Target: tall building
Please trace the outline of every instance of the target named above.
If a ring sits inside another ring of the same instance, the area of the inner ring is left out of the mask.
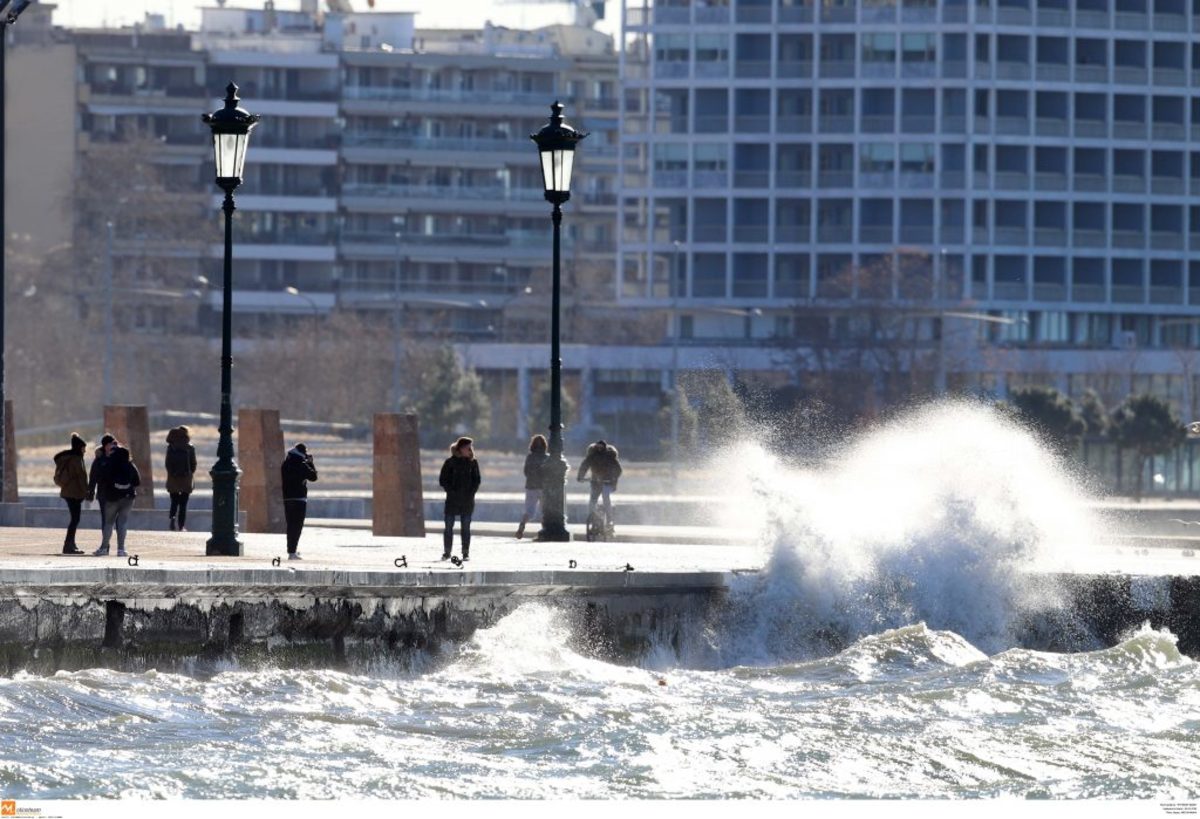
[[[1024,383],[1046,382],[1076,396],[1091,387],[1113,401],[1136,389],[1164,394],[1192,418],[1200,408],[1195,349],[1200,328],[1200,263],[1188,257],[1200,244],[1200,155],[1188,140],[1200,135],[1200,6],[1178,0],[860,0],[628,0],[623,11],[619,273],[614,295],[623,306],[667,306],[679,300],[674,332],[688,346],[761,348],[742,357],[746,368],[787,369],[802,383],[825,364],[848,367],[847,350],[876,343],[882,330],[870,311],[882,309],[906,326],[887,342],[905,347],[894,366],[926,370],[934,382],[1000,393]]]

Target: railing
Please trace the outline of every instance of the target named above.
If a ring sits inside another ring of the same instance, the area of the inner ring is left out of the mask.
[[[740,61],[734,62],[734,75],[739,78],[767,78],[771,77],[772,65],[770,61]]]
[[[479,104],[500,103],[513,103],[523,105],[536,105],[543,104],[548,96],[555,96],[556,92],[552,90],[534,93],[502,90],[452,89],[348,85],[343,88],[344,98],[349,100],[388,101],[422,101]]]
[[[1144,249],[1146,242],[1146,238],[1144,233],[1140,231],[1130,230],[1113,230],[1111,233],[1112,247],[1136,249]]]
[[[416,245],[428,246],[433,245],[480,246],[493,247],[538,247],[547,245],[547,237],[542,231],[512,231],[494,233],[449,231],[428,234],[408,232],[400,234],[399,243],[401,247]],[[361,244],[385,246],[394,253],[398,241],[394,232],[380,231],[345,231],[341,238],[342,244]],[[563,246],[573,245],[574,241],[568,236],[562,236]]]
[[[1145,299],[1145,292],[1142,285],[1126,285],[1112,284],[1112,301],[1115,303],[1144,303]]]
[[[342,143],[347,147],[376,148],[412,148],[428,150],[463,151],[478,151],[528,154],[531,161],[536,159],[534,152],[530,150],[527,142],[507,139],[483,138],[452,138],[409,135],[392,131],[346,132]]]
[[[1102,284],[1085,284],[1077,283],[1072,286],[1072,299],[1077,301],[1088,302],[1104,302],[1107,300],[1106,287]]]
[[[543,201],[544,193],[541,189],[507,188],[498,186],[478,186],[462,185],[450,186],[428,185],[403,185],[350,183],[343,186],[342,192],[343,196],[354,196],[392,198],[422,198],[459,200]]]
[[[932,189],[935,185],[936,178],[934,173],[922,171],[907,171],[902,169],[899,176],[899,182],[902,190],[925,190]]]
[[[1070,82],[1070,66],[1065,63],[1039,63],[1035,64],[1035,70],[1036,78],[1040,81]]]
[[[1034,245],[1039,246],[1064,247],[1067,243],[1067,233],[1065,229],[1061,228],[1035,228],[1034,233]]]
[[[777,188],[808,188],[812,186],[812,175],[811,171],[776,171],[775,183]]]
[[[1075,79],[1075,83],[1097,83],[1102,84],[1108,82],[1108,70],[1107,66],[1103,66],[1087,64],[1076,64],[1074,69]]]
[[[1152,177],[1151,182],[1151,192],[1157,194],[1181,195],[1185,193],[1184,183],[1182,177]]]
[[[1068,120],[1064,119],[1044,118],[1037,118],[1035,121],[1035,130],[1038,135],[1057,136],[1067,136],[1069,127]]]
[[[234,228],[234,240],[241,244],[295,245],[314,246],[321,245],[332,245],[335,241],[335,233],[331,231],[256,231],[251,228]]]
[[[1112,192],[1140,193],[1144,193],[1146,188],[1146,182],[1144,177],[1131,175],[1114,175],[1112,179]]]
[[[1171,250],[1178,250],[1183,248],[1183,234],[1176,232],[1156,231],[1152,231],[1150,237],[1150,245],[1152,249]]]

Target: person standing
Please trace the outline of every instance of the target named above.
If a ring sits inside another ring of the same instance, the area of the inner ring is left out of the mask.
[[[307,512],[307,482],[319,480],[313,459],[304,443],[297,443],[287,454],[281,466],[282,488],[287,535],[288,560],[302,560],[298,547]]]
[[[525,484],[525,498],[524,511],[516,533],[516,539],[522,539],[528,520],[537,518],[541,510],[544,484],[543,475],[543,468],[550,459],[547,450],[547,440],[542,434],[532,436],[524,466]]]
[[[195,449],[190,443],[190,429],[182,425],[170,430],[167,435],[167,448],[165,460],[166,486],[170,499],[170,531],[187,531],[185,527],[188,501],[194,489],[194,474],[197,468]]]
[[[92,464],[89,471],[87,501],[97,501],[100,514],[102,530],[106,519],[106,506],[107,500],[105,489],[109,483],[107,475],[110,453],[117,444],[115,437],[106,432],[100,439],[100,446],[95,450]]]
[[[444,462],[439,477],[439,485],[445,490],[443,552],[441,559],[447,560],[451,558],[455,517],[461,520],[462,561],[468,561],[471,536],[470,528],[476,494],[481,482],[480,470],[474,455],[473,439],[461,436],[451,447],[451,456]]]
[[[85,553],[76,546],[76,534],[81,516],[82,503],[88,497],[89,491],[88,473],[85,464],[86,441],[76,433],[72,433],[70,448],[60,452],[54,456],[55,469],[54,478],[55,485],[60,487],[60,497],[66,502],[70,517],[62,552],[63,554],[78,555]]]
[[[129,450],[114,443],[109,453],[105,479],[99,486],[106,500],[102,529],[102,541],[100,547],[94,552],[94,556],[105,556],[109,554],[112,531],[115,527],[117,534],[117,557],[126,557],[125,543],[129,518],[140,483],[140,475],[130,456]]]

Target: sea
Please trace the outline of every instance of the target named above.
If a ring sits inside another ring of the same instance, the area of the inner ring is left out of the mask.
[[[726,606],[679,645],[661,646],[633,662],[615,664],[592,657],[553,606],[530,603],[437,658],[392,663],[387,657],[354,671],[222,667],[201,675],[97,669],[0,679],[0,795],[15,800],[130,799],[785,800],[912,799],[1154,800],[1193,806],[1200,793],[1200,667],[1177,649],[1175,635],[1143,625],[1112,645],[1098,644],[1062,612],[1054,590],[1030,581],[1030,569],[1062,561],[1103,527],[1080,502],[1090,489],[1032,437],[994,412],[965,404],[919,410],[876,429],[816,465],[787,468],[762,444],[743,444],[726,454],[730,522],[760,527],[764,569],[740,578]],[[1017,625],[1039,616],[1072,636],[1072,651],[1052,654],[1016,644]]]

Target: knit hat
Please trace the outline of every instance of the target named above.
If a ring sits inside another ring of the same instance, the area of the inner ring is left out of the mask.
[[[116,440],[114,436],[106,432],[100,439],[100,445],[104,446],[111,443],[114,443]]]
[[[87,445],[84,439],[76,433],[71,433],[71,449],[85,450]]]

